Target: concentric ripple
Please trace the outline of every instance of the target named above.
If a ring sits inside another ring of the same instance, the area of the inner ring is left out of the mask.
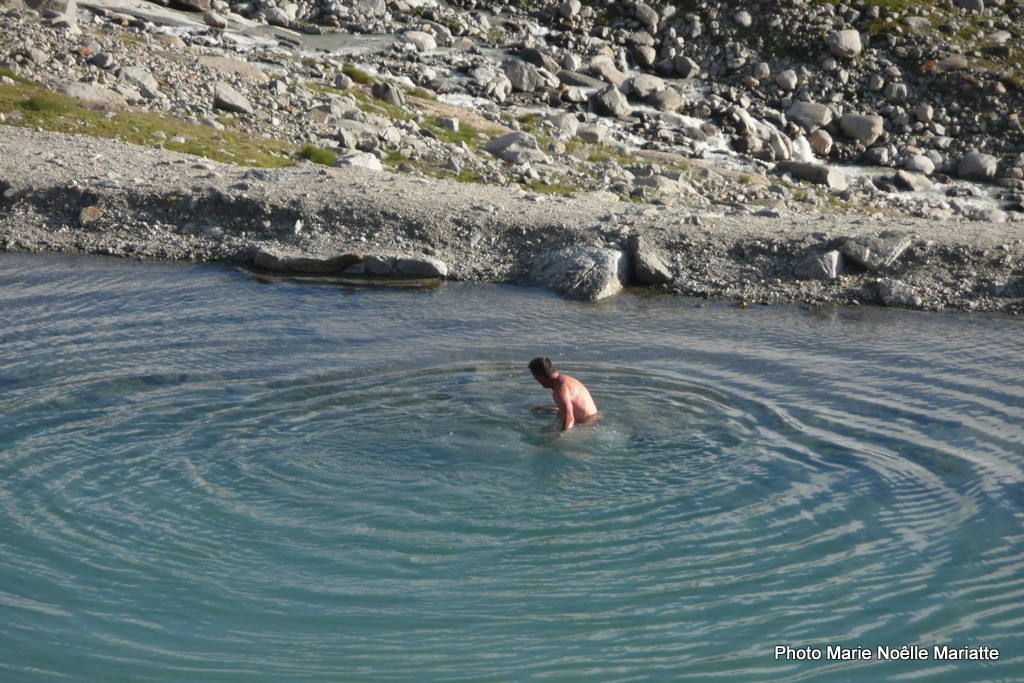
[[[739,309],[628,295],[600,305],[573,304],[536,290],[452,285],[430,290],[361,290],[298,282],[263,285],[241,273],[223,269],[0,255],[0,679],[7,681],[89,680],[206,681],[512,680],[947,681],[1015,680],[1024,666],[1024,356],[1017,320],[848,310]],[[544,354],[588,384],[603,414],[598,422],[561,435],[552,415],[530,411],[551,399],[524,369],[530,357]],[[999,647],[998,661],[829,661],[827,646]],[[822,650],[816,662],[774,657],[777,645]]]

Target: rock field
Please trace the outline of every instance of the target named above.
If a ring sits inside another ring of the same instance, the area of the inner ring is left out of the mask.
[[[0,216],[0,249],[95,252],[135,257],[248,262],[272,270],[535,283],[580,299],[599,299],[629,284],[744,304],[785,302],[878,304],[911,308],[1024,312],[1024,1],[955,0],[892,9],[896,3],[756,2],[522,2],[338,0],[315,2],[192,0],[169,6],[137,0],[6,0],[0,12]],[[45,131],[37,91],[62,93],[112,124],[140,111],[162,116],[142,145],[77,135],[68,120]],[[234,131],[279,144],[258,162],[229,144]],[[199,128],[221,137],[207,158],[185,155]]]

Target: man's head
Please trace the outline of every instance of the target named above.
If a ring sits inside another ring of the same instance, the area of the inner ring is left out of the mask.
[[[537,357],[530,361],[528,366],[534,378],[545,387],[548,383],[557,373],[557,370],[549,358],[545,357]]]

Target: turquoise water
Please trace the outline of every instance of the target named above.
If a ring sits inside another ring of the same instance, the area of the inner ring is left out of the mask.
[[[567,302],[540,290],[449,283],[436,289],[351,289],[318,283],[261,284],[245,273],[220,267],[140,264],[85,258],[0,255],[0,681],[880,681],[1024,681],[1024,348],[1020,320],[853,309],[735,308],[680,299],[626,295],[596,306]],[[590,386],[603,420],[560,436],[553,419],[529,411],[550,397],[524,370],[529,358],[543,353]],[[935,660],[933,647],[998,647],[996,662]],[[877,647],[927,647],[928,660],[878,661]],[[830,660],[829,645],[870,650],[869,661]],[[794,648],[791,658],[774,656],[776,645]],[[820,660],[795,660],[800,648]]]

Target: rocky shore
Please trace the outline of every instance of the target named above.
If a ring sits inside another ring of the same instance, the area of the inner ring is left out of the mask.
[[[5,8],[0,15],[0,118],[0,249],[78,251],[131,257],[247,263],[266,269],[368,278],[417,277],[538,284],[581,299],[598,299],[631,284],[745,304],[781,302],[878,304],[911,308],[1024,312],[1024,160],[1021,4],[945,3],[903,14],[873,5],[773,4],[760,15],[727,3],[564,3],[497,4],[334,0],[328,3],[200,3],[196,13],[130,0],[102,0],[74,7]],[[75,115],[48,126],[39,92],[61,92],[100,116],[79,134]],[[117,123],[133,111],[162,116],[152,128],[130,119],[144,145],[97,137],[96,125]],[[250,158],[230,145],[235,130],[283,144]],[[198,151],[199,128],[215,132],[217,145]],[[779,26],[799,26],[782,45]]]

